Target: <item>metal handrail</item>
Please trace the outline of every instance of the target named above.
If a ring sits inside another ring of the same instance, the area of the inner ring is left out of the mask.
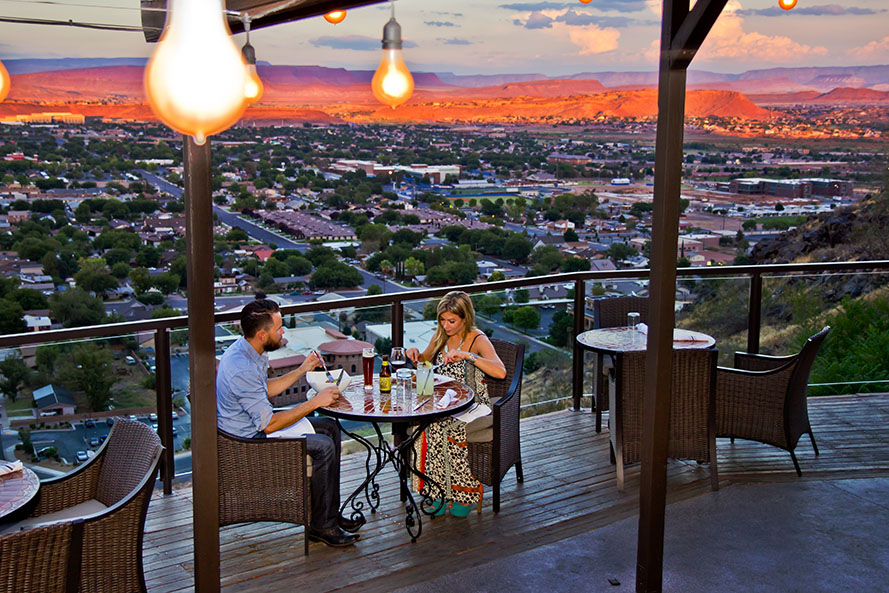
[[[404,302],[440,297],[453,290],[462,290],[468,293],[490,292],[545,285],[574,283],[574,311],[585,311],[586,283],[625,279],[642,279],[650,277],[651,269],[629,269],[624,270],[575,272],[513,279],[486,283],[412,290],[377,295],[346,298],[334,301],[303,303],[281,306],[281,314],[288,315],[351,308],[391,306],[392,346],[402,346],[404,325]],[[174,474],[170,356],[170,331],[188,327],[188,315],[151,320],[127,322],[0,336],[0,349],[19,346],[34,346],[47,343],[87,338],[118,337],[123,335],[155,332],[156,387],[159,431],[164,448],[161,475],[165,493],[171,493]],[[682,268],[677,270],[678,278],[747,277],[751,279],[748,307],[748,352],[758,352],[763,277],[799,273],[822,274],[836,272],[875,270],[889,270],[889,260],[808,263]],[[583,386],[583,352],[575,341],[573,347],[572,382],[572,397],[575,410],[579,410]],[[215,313],[214,324],[239,320],[239,312]],[[574,315],[574,336],[583,331],[584,315]]]

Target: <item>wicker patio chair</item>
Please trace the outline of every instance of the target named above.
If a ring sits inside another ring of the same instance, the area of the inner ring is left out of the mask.
[[[715,377],[718,353],[715,349],[690,349],[673,351],[673,376],[668,457],[710,462],[711,488],[718,491],[718,474],[715,439]],[[616,463],[618,489],[624,489],[624,465],[640,461],[643,426],[643,397],[645,378],[645,352],[632,352],[616,357],[613,381],[608,385],[612,412],[609,419],[612,462]]]
[[[807,340],[801,351],[797,355],[783,356],[770,356],[735,352],[735,369],[719,367],[717,374],[716,409],[717,421],[717,436],[748,439],[775,446],[789,452],[797,474],[802,475],[794,450],[801,436],[808,432],[816,457],[819,453],[809,420],[807,405],[807,383],[814,359],[831,327],[825,327]]]
[[[286,439],[280,438],[256,439],[240,438],[217,428],[218,466],[219,517],[220,525],[261,521],[285,522],[309,526],[309,478],[311,474],[311,461],[307,453],[305,437]],[[308,554],[309,543],[307,535],[304,539],[304,554]]]
[[[594,324],[594,329],[625,326],[627,322],[627,313],[636,312],[640,313],[639,323],[648,323],[649,302],[647,297],[631,297],[602,298],[593,300]],[[614,365],[610,356],[600,353],[595,353],[595,361],[593,369],[593,404],[596,414],[596,433],[601,432],[602,418],[602,412],[609,409],[607,371]]]
[[[118,418],[105,442],[92,459],[66,475],[42,482],[35,506],[29,517],[8,529],[22,529],[0,537],[0,590],[21,593],[129,593],[146,591],[142,562],[144,523],[163,447],[155,431],[143,423]]]
[[[492,414],[475,420],[467,425],[467,436],[470,468],[474,476],[483,483],[493,487],[493,509],[496,514],[500,509],[500,482],[511,467],[515,466],[517,483],[523,482],[520,442],[519,423],[524,355],[524,345],[516,345],[505,341],[491,339],[495,350],[505,366],[507,373],[504,379],[486,378],[487,390],[492,403]],[[482,499],[480,497],[477,512],[481,512]]]

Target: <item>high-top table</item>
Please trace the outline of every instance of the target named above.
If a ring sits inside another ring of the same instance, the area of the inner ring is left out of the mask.
[[[392,393],[380,393],[378,377],[375,377],[372,391],[365,390],[360,375],[343,392],[341,397],[329,407],[317,409],[320,413],[335,418],[342,431],[367,449],[366,469],[367,477],[358,488],[343,501],[340,511],[341,515],[350,505],[352,518],[364,518],[364,502],[358,499],[363,494],[371,513],[375,513],[380,504],[379,489],[375,479],[386,464],[391,463],[399,476],[401,500],[405,502],[405,527],[414,543],[422,533],[421,512],[432,516],[438,509],[433,501],[444,498],[443,488],[412,465],[412,446],[430,423],[437,419],[462,412],[473,406],[476,396],[470,387],[456,380],[443,378],[435,381],[433,396],[417,396],[415,384],[411,388],[412,396],[407,398],[399,397],[394,376]],[[372,424],[377,437],[377,442],[346,429],[340,420],[347,420]],[[419,505],[415,500],[408,483],[412,474],[422,479]],[[380,428],[380,423],[392,423],[394,439],[392,445],[385,439]],[[445,405],[439,405],[449,388],[456,393]],[[414,425],[414,430],[408,431],[409,425]]]
[[[0,523],[18,520],[20,512],[36,495],[39,489],[40,482],[38,476],[30,469],[26,467],[21,470],[0,476]]]
[[[614,355],[622,353],[644,351],[647,347],[647,335],[641,331],[627,327],[612,327],[589,330],[578,334],[576,340],[584,348],[595,352]],[[706,334],[689,330],[674,329],[673,349],[698,349],[711,348],[717,342],[714,338]]]

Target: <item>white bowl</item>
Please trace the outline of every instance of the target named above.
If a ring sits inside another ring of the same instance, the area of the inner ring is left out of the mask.
[[[323,371],[313,371],[306,373],[306,379],[310,387],[317,392],[319,392],[329,386],[334,385],[336,380],[342,375],[338,388],[342,392],[346,390],[350,383],[351,377],[342,369],[330,370],[330,374],[335,381],[332,382],[327,379],[327,374]]]

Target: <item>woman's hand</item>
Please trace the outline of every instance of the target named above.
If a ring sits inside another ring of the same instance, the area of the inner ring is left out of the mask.
[[[470,353],[465,351],[459,350],[454,350],[448,352],[444,354],[443,359],[443,363],[457,362],[462,360],[466,360],[471,358]]]
[[[419,360],[420,353],[417,348],[409,348],[406,352],[406,356],[410,359],[412,363],[416,364]]]

